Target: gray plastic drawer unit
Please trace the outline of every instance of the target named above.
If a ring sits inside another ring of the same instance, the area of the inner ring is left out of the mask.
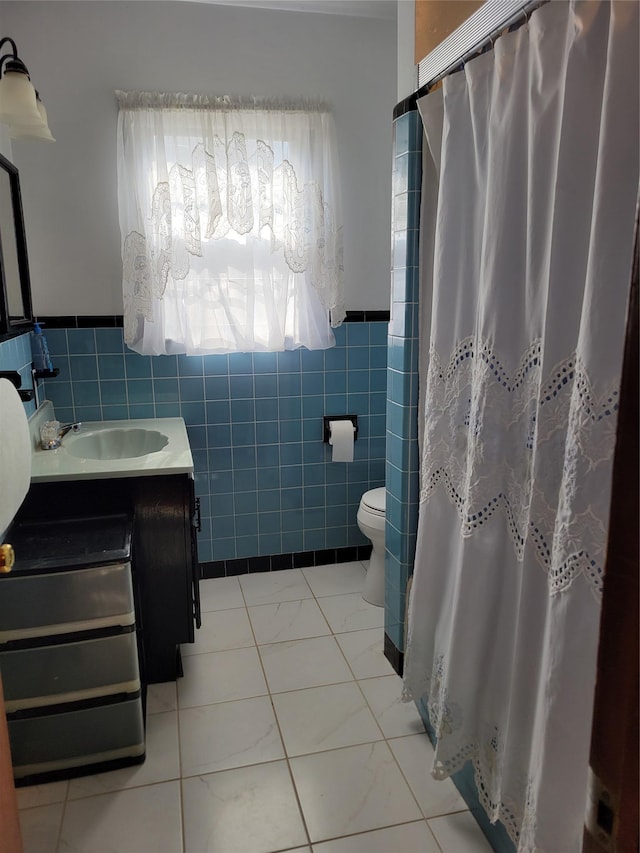
[[[143,761],[145,753],[144,718],[138,654],[131,561],[131,520],[125,513],[41,522],[22,522],[12,527],[11,536],[17,561],[11,574],[0,578],[0,666],[3,678],[14,775],[17,785],[33,784],[91,772],[97,772]]]
[[[19,710],[79,701],[121,693],[133,693],[140,690],[140,683],[135,631],[130,630],[125,633],[73,642],[3,651],[0,645],[0,669],[3,677],[6,709],[8,713]]]
[[[18,571],[3,580],[0,591],[0,643],[30,637],[47,636],[120,625],[132,625],[135,620],[130,564],[126,563],[103,567],[76,569],[40,575],[36,574],[21,575]]]
[[[139,699],[23,719],[9,719],[8,723],[15,778],[67,770],[88,765],[95,765],[120,759],[139,758],[145,751],[143,715],[141,703]]]
[[[131,530],[128,517],[120,515],[37,523],[32,522],[19,524],[12,528],[11,535],[16,555],[16,562],[11,574],[0,577],[0,643],[32,637],[47,636],[120,625],[132,625],[135,620],[130,561]]]

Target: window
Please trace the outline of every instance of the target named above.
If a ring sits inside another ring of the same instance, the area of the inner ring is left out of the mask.
[[[122,240],[125,340],[129,347],[143,354],[200,354],[241,351],[276,351],[301,347],[320,349],[334,345],[332,329],[344,320],[343,276],[339,186],[333,119],[325,106],[277,104],[254,100],[233,102],[226,98],[118,92],[118,202]]]

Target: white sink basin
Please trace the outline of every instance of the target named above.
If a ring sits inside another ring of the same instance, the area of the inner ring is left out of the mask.
[[[63,442],[63,446],[70,455],[82,459],[109,460],[134,458],[144,456],[161,450],[167,446],[169,438],[158,430],[139,428],[110,428],[97,430],[91,433],[71,435],[66,436]]]

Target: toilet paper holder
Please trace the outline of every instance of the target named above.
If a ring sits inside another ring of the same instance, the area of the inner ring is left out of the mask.
[[[330,435],[330,421],[342,421],[346,420],[351,421],[354,427],[354,440],[357,440],[358,428],[358,415],[333,415],[329,416],[323,416],[323,443],[329,443]]]

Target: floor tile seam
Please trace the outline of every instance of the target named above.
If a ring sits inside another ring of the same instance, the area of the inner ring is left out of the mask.
[[[267,691],[261,693],[221,700],[216,702],[209,702],[199,705],[191,705],[177,708],[179,714],[182,711],[190,711],[213,706],[222,705],[253,699],[263,698],[268,696],[271,694]]]
[[[393,829],[412,824],[428,824],[427,820],[424,817],[419,819],[411,819],[406,821],[402,821],[367,830],[360,830],[357,832],[323,838],[311,843],[318,845],[366,835],[370,833],[388,829]],[[433,833],[427,825],[427,827],[433,837]],[[433,841],[437,844],[435,837]],[[440,846],[437,847],[441,850]]]
[[[352,680],[301,688],[295,690],[275,692],[271,696],[282,696],[288,693],[296,693],[309,690],[355,683],[363,700],[364,706],[371,716],[381,736],[380,738],[373,741],[364,741],[358,744],[350,744],[353,745],[361,745],[365,743],[375,743],[387,740],[376,716],[373,710],[370,706],[362,690],[358,684],[357,679]],[[316,750],[315,752],[326,752],[332,750]],[[277,712],[274,704],[274,711],[277,717]],[[345,747],[336,747],[331,749],[347,748]],[[283,737],[283,741],[286,751],[286,744]],[[313,752],[303,754],[316,754]],[[294,758],[300,756],[290,756]]]
[[[425,824],[426,822],[427,829],[430,834],[437,849],[441,853],[445,853],[436,836],[429,824],[429,820],[425,818]]]
[[[353,676],[353,680],[357,681],[356,675],[342,647],[338,641],[337,637],[343,634],[351,634],[360,631],[368,631],[372,628],[363,628],[347,631],[334,631],[319,603],[315,593],[313,597],[317,604],[330,632],[329,634],[322,634],[319,636],[332,636],[349,670]],[[258,653],[262,662],[262,657],[260,654],[260,646],[277,645],[277,643],[257,643]],[[298,642],[295,640],[281,640],[282,643],[289,642]],[[354,593],[339,593],[342,595],[354,595]],[[302,637],[299,639],[315,639],[312,637]],[[290,691],[274,691],[277,693],[285,693]],[[267,680],[267,686],[270,686],[265,673],[265,680]],[[346,682],[334,682],[338,684],[343,684]],[[336,596],[320,596],[327,598]],[[380,629],[384,632],[384,626]],[[324,687],[328,685],[316,685]],[[306,599],[295,599],[301,601]],[[298,688],[304,690],[308,688]]]
[[[319,749],[301,753],[293,754],[289,754],[286,750],[286,742],[284,746],[287,758],[290,759],[302,758],[320,754],[325,754],[355,747],[372,745],[385,742],[384,735],[377,739],[368,739],[355,743],[347,744],[340,746],[335,746],[324,749]]]
[[[426,823],[430,833],[434,839],[437,847],[440,853],[447,853],[444,847],[442,847],[434,831],[430,825],[430,819],[426,819]],[[449,849],[448,853],[452,853]]]
[[[248,607],[270,606],[269,605],[251,605],[247,607],[248,615],[257,647],[275,644],[281,642],[293,642],[304,639],[313,639],[319,637],[328,636],[332,634],[332,629],[328,622],[324,613],[318,605],[321,617],[324,621],[328,631],[328,634],[317,634],[307,637],[303,637],[284,640],[273,640],[266,642],[259,642],[256,636],[254,627]],[[296,599],[280,602],[271,602],[270,605],[285,604],[290,604],[301,603],[304,601],[315,601],[314,597],[310,598]]]
[[[341,681],[333,681],[321,684],[315,684],[297,688],[290,688],[283,690],[269,690],[269,696],[275,696],[306,690],[318,688],[336,686],[344,684],[350,684],[355,682],[355,679],[351,678]]]
[[[181,844],[181,850],[177,853],[183,853],[186,849],[186,826],[184,804],[184,799],[182,781],[182,775],[178,781],[178,797],[180,820]],[[179,763],[180,771],[182,773],[181,754],[180,756],[180,765]]]
[[[389,742],[392,738],[385,738],[385,743],[387,743],[388,748],[399,771],[416,804],[419,811],[423,816],[426,821],[427,818],[415,792],[413,787],[404,771]]]
[[[470,810],[468,808],[454,809],[451,811],[447,811],[433,815],[426,816],[423,809],[418,800],[417,794],[415,792],[413,786],[404,771],[389,741],[403,738],[412,737],[420,733],[411,733],[413,734],[388,737],[384,738],[403,778],[415,799],[419,809],[426,821],[440,817],[444,817],[450,814],[462,813]]]
[[[18,806],[18,822],[22,833],[22,816],[26,816],[38,809],[48,809],[54,807],[60,807],[61,813],[59,824],[57,831],[57,836],[54,848],[54,853],[57,853],[58,847],[60,842],[60,838],[62,825],[66,803],[64,800],[59,800],[52,802],[47,802],[37,803],[29,806],[23,807]]]
[[[289,777],[303,827],[308,846],[310,850],[312,849],[311,834],[307,819],[302,803],[289,758],[286,753],[286,749],[284,746],[284,741],[280,727],[278,722],[279,733],[285,750],[285,760]]]
[[[125,785],[120,787],[116,787],[110,790],[96,791],[81,794],[77,796],[67,799],[66,803],[75,803],[101,796],[120,793],[142,789],[157,785],[173,782],[179,782],[182,777],[181,770],[177,776],[173,775],[165,779],[155,779],[155,780],[132,785]],[[80,778],[87,778],[85,777],[77,777]],[[118,772],[117,770],[112,772]]]
[[[254,767],[260,767],[264,765],[285,761],[287,757],[284,745],[282,745],[282,755],[276,757],[272,757],[261,760],[253,760],[247,763],[241,764],[234,764],[204,771],[189,773],[183,773],[177,781],[181,782],[184,780],[192,779],[236,770],[248,769]]]
[[[384,734],[384,731],[380,723],[379,717],[370,701],[369,700],[365,692],[362,688],[360,682],[374,680],[380,678],[385,678],[389,676],[375,676],[368,679],[356,679],[359,688],[370,711],[383,734],[385,742],[389,741],[395,737],[407,736],[409,735],[395,735],[390,737]],[[393,751],[389,745],[390,750],[393,755]],[[417,732],[411,733],[416,734]]]
[[[333,636],[333,635],[330,629],[327,633],[321,634],[313,634],[301,637],[295,637],[284,639],[274,639],[257,643],[257,648],[272,645],[295,642],[311,639],[319,639],[324,637]]]
[[[288,760],[293,761],[299,759],[308,758],[312,756],[321,755],[323,756],[352,749],[357,749],[363,747],[374,747],[383,744],[391,751],[383,737],[382,739],[373,741],[367,741],[360,743],[335,747],[324,750],[319,750],[315,752],[306,753],[302,755],[289,757]]]
[[[61,850],[62,844],[62,839],[63,829],[67,808],[67,800],[69,785],[67,785],[67,791],[65,795],[65,799],[62,803],[62,807],[61,812],[59,823],[57,829],[57,836],[55,845],[54,849],[57,853]]]
[[[345,595],[360,595],[362,598],[362,591],[357,592],[341,593],[332,595],[318,596],[314,596],[315,599],[333,635],[336,636],[348,633],[354,633],[358,631],[370,630],[379,627],[384,633],[384,624],[381,626],[368,626],[361,628],[354,628],[352,627],[347,630],[337,631],[332,627],[324,611],[320,602],[321,599],[332,598],[336,598]]]
[[[376,723],[382,735],[384,741],[386,744],[388,740],[379,721],[378,716],[368,700],[367,697],[357,679],[356,680],[356,684],[362,696],[366,706]],[[388,749],[392,752],[391,748],[387,743]]]
[[[453,815],[460,814],[471,814],[473,817],[471,809],[467,808],[457,808],[450,811],[443,812],[424,818],[428,822],[434,820],[448,817]]]
[[[26,806],[18,806],[18,813],[20,814],[32,811],[35,809],[48,807],[53,806],[61,805],[66,801],[62,799],[49,802],[41,803],[37,803],[32,805]]]
[[[182,656],[186,658],[197,657],[202,655],[229,651],[233,651],[241,649],[250,648],[255,647],[255,642],[243,645],[234,645],[229,647],[209,649],[205,651],[193,651],[186,654],[184,652]]]
[[[126,787],[116,788],[112,790],[101,791],[88,794],[84,796],[66,800],[67,804],[78,802],[99,797],[111,796],[129,791],[136,790],[164,785],[174,782],[180,782],[180,776],[170,777],[172,778],[152,781],[143,784]]]
[[[287,752],[281,725],[276,710],[271,692],[268,695],[269,702],[278,733],[279,738],[283,753],[283,758],[277,760],[286,762],[287,770],[303,827],[306,839],[306,843],[311,849],[311,838],[309,829],[299,793],[297,788]],[[264,675],[268,687],[268,685],[265,672]],[[265,763],[274,763],[272,762],[262,762]]]

